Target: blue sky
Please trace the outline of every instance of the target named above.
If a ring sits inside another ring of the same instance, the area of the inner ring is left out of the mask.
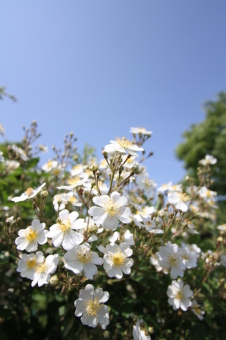
[[[77,137],[79,151],[87,141],[96,148],[98,157],[101,158],[101,149],[112,139],[119,136],[130,137],[129,131],[130,127],[141,126],[153,131],[153,136],[147,144],[147,149],[154,152],[154,156],[146,162],[149,174],[159,185],[171,180],[177,183],[183,175],[182,163],[176,160],[174,151],[178,143],[182,141],[182,133],[193,123],[198,123],[204,119],[203,103],[207,100],[216,98],[217,93],[226,90],[226,2],[222,0],[192,0],[188,1],[176,0],[88,0],[84,1],[36,0],[10,1],[2,0],[0,6],[1,51],[0,56],[0,85],[5,85],[9,93],[13,93],[18,99],[17,104],[5,99],[0,104],[0,121],[5,128],[7,139],[12,140],[19,140],[23,137],[22,125],[28,126],[33,119],[37,119],[42,136],[39,142],[50,146],[54,145],[60,147],[67,132],[73,131]],[[51,157],[51,152],[43,157],[42,162]]]

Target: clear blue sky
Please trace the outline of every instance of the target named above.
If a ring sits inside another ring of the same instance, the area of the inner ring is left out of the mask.
[[[175,147],[182,139],[182,132],[192,124],[204,120],[203,104],[206,100],[215,98],[218,92],[226,90],[226,0],[220,0],[90,0],[60,0],[13,0],[2,0],[0,6],[0,34],[1,38],[0,65],[0,84],[6,86],[9,93],[13,93],[18,99],[17,104],[5,99],[0,104],[0,121],[6,129],[6,136],[11,140],[18,140],[23,136],[22,125],[28,126],[33,119],[37,119],[42,136],[40,142],[50,147],[54,144],[59,148],[67,132],[74,131],[78,139],[79,150],[87,142],[95,147],[100,158],[102,148],[117,136],[130,137],[129,131],[130,127],[143,126],[153,131],[153,136],[147,144],[148,149],[154,152],[154,156],[146,163],[150,177],[160,185],[170,180],[176,182],[183,176],[182,163],[176,160],[174,153]],[[52,156],[50,152],[43,161]]]

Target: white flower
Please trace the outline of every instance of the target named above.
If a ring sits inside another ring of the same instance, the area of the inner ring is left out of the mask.
[[[203,320],[204,317],[202,316],[206,313],[202,310],[201,310],[200,306],[195,299],[194,301],[193,299],[191,309],[194,314],[201,320]]]
[[[126,274],[130,274],[131,272],[131,267],[134,263],[133,260],[128,258],[129,257],[133,254],[132,248],[131,250],[129,246],[129,245],[125,243],[121,243],[119,246],[115,244],[111,244],[106,246],[106,252],[104,256],[104,268],[106,271],[109,277],[116,277],[117,279],[121,279],[123,275],[123,273]]]
[[[93,275],[97,274],[97,269],[96,265],[102,265],[103,263],[103,259],[99,257],[97,253],[90,251],[90,245],[87,243],[83,243],[85,244],[75,246],[67,252],[64,256],[65,264],[65,268],[71,270],[76,274],[81,273],[84,269],[85,276],[89,279],[93,279]]]
[[[39,219],[35,219],[34,221],[33,219],[31,226],[30,226],[25,229],[20,229],[18,233],[19,237],[14,240],[18,250],[25,250],[29,252],[36,251],[38,247],[38,243],[42,245],[43,243],[44,245],[47,241],[47,236],[46,238],[47,231],[43,229],[45,228],[45,223],[40,223]]]
[[[226,255],[222,255],[220,260],[220,264],[225,267],[226,267]]]
[[[103,304],[108,301],[109,297],[109,293],[107,291],[103,291],[99,286],[95,291],[94,288],[91,284],[87,284],[85,289],[80,290],[79,294],[79,298],[74,303],[76,308],[75,315],[78,317],[82,316],[81,319],[82,324],[95,328],[99,323],[104,330],[109,323],[109,316],[108,307]]]
[[[188,269],[197,267],[197,260],[199,256],[200,255],[190,248],[189,245],[182,243],[181,253],[181,257],[185,260],[185,265]]]
[[[56,188],[58,189],[73,190],[75,188],[81,186],[88,180],[88,176],[86,175],[85,177],[81,179],[79,176],[73,177],[67,180],[68,186],[62,186]]]
[[[44,257],[42,252],[40,251],[38,251],[35,255],[34,253],[28,254],[22,254],[22,257],[20,261],[19,259],[17,270],[23,278],[24,277],[33,280],[35,271],[35,269],[39,264],[44,262]]]
[[[35,189],[31,188],[28,188],[21,196],[12,198],[11,201],[18,202],[24,201],[30,199],[34,198],[42,189],[46,184],[47,183],[43,183],[42,185]]]
[[[143,226],[142,223],[146,223],[146,222],[150,221],[151,216],[156,210],[153,206],[151,207],[146,206],[142,208],[136,206],[136,208],[139,208],[136,213],[131,216],[137,226]]]
[[[185,311],[189,308],[188,307],[192,305],[192,303],[190,299],[192,297],[193,293],[190,289],[190,288],[189,284],[184,286],[184,283],[182,279],[178,279],[177,281],[175,280],[172,281],[172,285],[168,287],[167,294],[169,298],[168,301],[170,305],[172,305],[174,310],[176,310],[180,308],[184,311]]]
[[[73,192],[73,191],[70,192],[61,194],[61,199],[62,203],[67,204],[67,203],[71,203],[74,206],[82,206],[82,203],[77,201],[79,200],[78,199]]]
[[[198,192],[199,196],[203,198],[208,200],[209,199],[213,199],[217,194],[217,193],[208,189],[204,186],[203,188],[202,186]]]
[[[89,209],[88,213],[92,216],[94,221],[97,225],[101,225],[105,229],[109,229],[113,230],[117,229],[118,225],[118,220],[125,224],[130,223],[130,217],[131,213],[130,209],[126,206],[128,201],[126,197],[122,196],[118,192],[113,192],[110,197],[107,195],[96,196],[92,199],[94,203],[101,207],[94,206]]]
[[[131,127],[130,130],[131,133],[134,134],[138,134],[147,136],[151,136],[152,135],[152,131],[147,131],[146,128],[140,127]]]
[[[146,230],[150,233],[155,234],[162,234],[165,232],[162,229],[158,228],[156,228],[156,223],[152,220],[150,219],[146,221],[145,222],[144,226]]]
[[[190,197],[187,194],[179,192],[170,192],[168,195],[168,202],[175,205],[175,208],[184,212],[187,212],[188,208],[188,206],[184,203],[187,202],[189,199],[190,201]]]
[[[109,237],[109,241],[112,243],[115,243],[116,241],[120,241],[127,244],[128,245],[132,246],[134,245],[133,234],[128,230],[127,229],[125,233],[120,239],[120,233],[118,232],[117,231],[113,233],[113,235]]]
[[[48,151],[48,147],[44,145],[40,144],[38,146],[39,150],[45,153],[49,152]]]
[[[7,171],[11,171],[17,169],[20,165],[21,164],[17,161],[11,160],[6,160],[5,163],[6,169]]]
[[[179,276],[183,277],[185,268],[185,260],[181,257],[181,253],[179,248],[177,244],[173,244],[172,245],[170,241],[165,245],[167,246],[161,246],[159,249],[159,253],[158,251],[155,255],[158,260],[160,267],[168,269],[170,269],[170,272],[171,278],[175,279]]]
[[[85,228],[79,231],[83,236],[85,232],[87,233],[89,237],[87,241],[88,242],[93,242],[98,240],[98,238],[95,234],[95,233],[99,233],[103,232],[103,228],[100,228],[96,225],[95,224],[93,220],[89,215],[85,220],[86,226]],[[88,234],[93,233],[90,235]]]
[[[60,247],[61,243],[62,245],[63,249],[68,250],[81,243],[82,243],[83,239],[83,235],[82,235],[73,230],[76,229],[81,229],[86,227],[86,224],[84,223],[84,219],[78,218],[80,219],[77,219],[79,215],[77,212],[73,212],[69,214],[69,210],[63,209],[59,214],[59,218],[57,221],[57,223],[51,226],[49,231],[46,236],[49,238],[52,238],[53,245],[56,247]]]
[[[11,144],[11,149],[15,151],[23,161],[27,161],[28,159],[28,157],[23,149],[14,144],[12,146]]]
[[[198,162],[205,166],[206,165],[212,165],[217,163],[217,159],[215,158],[211,155],[207,154],[204,159],[203,159]]]
[[[50,160],[42,166],[42,170],[48,173],[49,172],[50,172],[55,168],[58,166],[58,162],[54,160]]]
[[[53,200],[53,204],[55,211],[57,211],[65,209],[65,205],[66,204],[62,203],[62,198],[63,194],[56,194],[55,196],[54,194]]]
[[[43,285],[48,283],[51,277],[50,274],[53,274],[56,270],[59,261],[58,256],[58,255],[54,254],[56,255],[50,255],[41,263],[37,263],[39,264],[35,267],[35,271],[33,280],[31,284],[32,287],[34,287],[37,283],[39,287]]]
[[[0,150],[0,162],[4,162],[5,160],[3,154],[2,150],[1,152]]]
[[[133,336],[134,340],[151,340],[151,337],[146,335],[146,333],[144,329],[143,331],[140,327],[140,324],[144,321],[141,319],[136,322],[136,325],[133,326]]]
[[[224,233],[226,233],[226,224],[221,224],[223,225],[220,225],[216,228],[219,230]]]
[[[132,141],[130,141],[124,137],[122,138],[116,138],[116,141],[110,141],[111,144],[106,145],[104,151],[111,154],[116,152],[123,153],[123,154],[127,153],[135,157],[138,157],[138,153],[137,155],[136,151],[143,151],[144,149],[139,147]]]
[[[70,169],[70,173],[72,177],[79,176],[80,176],[87,167],[88,166],[84,166],[83,164],[78,164],[74,166],[73,166],[71,170]]]

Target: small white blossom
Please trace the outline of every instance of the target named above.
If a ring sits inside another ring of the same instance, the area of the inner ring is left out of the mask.
[[[2,150],[1,152],[0,150],[0,162],[2,162],[2,164],[5,160],[3,154]]]
[[[206,200],[213,199],[217,194],[217,193],[208,189],[204,186],[203,188],[202,186],[198,192],[199,196]]]
[[[130,141],[124,137],[122,138],[116,138],[115,142],[111,140],[110,142],[111,144],[106,145],[104,151],[111,154],[112,153],[118,152],[123,154],[127,153],[135,157],[138,157],[137,151],[143,151],[144,149],[140,147],[139,147],[132,141]]]
[[[123,276],[123,272],[125,274],[130,274],[131,272],[131,267],[134,263],[132,259],[129,258],[133,253],[132,249],[130,249],[129,245],[125,243],[121,243],[119,246],[115,244],[111,244],[106,246],[106,252],[104,256],[104,268],[106,271],[109,277],[115,277],[120,280]]]
[[[130,209],[126,206],[128,201],[126,197],[122,196],[118,192],[113,192],[110,197],[107,195],[95,196],[92,201],[100,207],[93,206],[89,209],[88,213],[92,216],[94,221],[97,225],[102,225],[103,229],[108,229],[115,230],[118,226],[118,220],[125,224],[130,223],[130,217],[131,213]]]
[[[11,149],[14,150],[15,153],[19,155],[19,156],[23,161],[27,161],[28,159],[28,157],[23,149],[14,144],[12,146],[11,144]]]
[[[42,185],[35,189],[31,188],[29,188],[20,196],[12,198],[11,201],[18,202],[24,201],[30,199],[31,199],[38,195],[37,194],[41,192],[42,188],[47,184],[45,183],[42,184]]]
[[[202,310],[201,310],[200,306],[195,299],[194,301],[193,299],[191,309],[194,314],[201,320],[203,320],[204,317],[202,316],[206,313]]]
[[[45,244],[47,241],[47,236],[46,238],[47,231],[43,229],[45,228],[45,223],[40,223],[39,219],[35,219],[34,221],[33,219],[31,226],[30,226],[25,229],[20,229],[18,233],[19,237],[14,240],[18,250],[25,250],[29,252],[36,251],[38,247],[38,244]]]
[[[147,335],[146,336],[146,331],[142,329],[141,328],[140,326],[143,321],[142,319],[141,319],[136,322],[136,325],[133,326],[133,339],[136,340],[151,340],[151,337]]]
[[[49,172],[50,172],[55,168],[58,166],[58,162],[54,160],[50,160],[42,166],[42,170],[48,173]]]
[[[109,237],[109,241],[112,243],[115,243],[116,241],[120,241],[127,244],[128,245],[132,246],[134,245],[133,234],[128,230],[126,230],[125,234],[121,236],[121,239],[120,237],[120,233],[116,231],[117,232],[114,232],[112,236]]]
[[[152,131],[147,131],[146,128],[140,127],[131,127],[130,130],[131,133],[134,134],[138,134],[147,136],[151,136],[152,135]]]
[[[40,251],[38,251],[35,255],[34,253],[28,254],[22,254],[21,260],[19,260],[17,270],[17,271],[21,273],[19,274],[23,277],[33,280],[35,271],[35,269],[39,264],[44,262],[44,257],[42,252]]]
[[[76,274],[77,274],[81,273],[84,269],[85,276],[89,279],[93,279],[93,275],[97,274],[97,269],[96,265],[102,265],[103,263],[103,259],[99,257],[97,253],[90,251],[90,245],[87,243],[83,243],[85,244],[75,246],[67,252],[64,256],[65,264],[65,268],[66,268],[72,271]]]
[[[48,283],[51,277],[50,273],[51,274],[53,274],[56,270],[57,266],[59,262],[58,256],[56,253],[55,255],[51,255],[47,256],[45,260],[41,263],[37,263],[39,264],[35,267],[35,271],[33,280],[31,284],[32,287],[34,287],[37,283],[39,287],[43,285]]]
[[[53,245],[56,247],[60,247],[61,243],[62,245],[63,249],[68,250],[81,243],[82,243],[83,239],[83,235],[73,230],[76,229],[81,229],[86,227],[86,224],[84,223],[84,219],[78,218],[79,214],[75,211],[71,213],[70,214],[68,210],[64,209],[59,213],[59,217],[56,224],[55,224],[51,226],[49,232],[45,235],[49,238],[52,238]]]
[[[181,256],[185,261],[185,265],[188,269],[197,267],[197,260],[199,256],[199,254],[198,254],[187,245],[183,243],[182,242],[181,252]]]
[[[188,208],[188,207],[185,202],[186,202],[190,199],[188,195],[180,192],[170,192],[168,195],[168,202],[175,205],[175,208],[184,212],[187,212]]]
[[[172,285],[169,286],[167,292],[168,297],[169,297],[168,301],[170,305],[172,305],[174,310],[176,310],[180,308],[184,311],[186,311],[192,304],[192,303],[190,299],[194,293],[190,290],[190,286],[186,284],[184,287],[184,283],[182,279],[178,279],[177,281],[175,280],[172,281]]]
[[[211,155],[207,154],[204,159],[200,160],[199,163],[205,166],[206,165],[212,165],[217,163],[217,159],[215,158]]]
[[[20,165],[21,164],[17,161],[13,160],[6,160],[5,163],[6,169],[7,171],[11,171],[17,169]]]
[[[66,186],[62,186],[56,188],[58,189],[62,189],[71,191],[72,190],[77,187],[81,186],[88,180],[88,176],[87,175],[83,178],[78,177],[80,176],[73,177],[68,179],[67,182],[70,185]]]
[[[179,276],[183,277],[185,268],[186,268],[185,264],[185,260],[181,257],[181,252],[177,244],[173,244],[172,245],[170,241],[165,245],[167,246],[161,246],[159,249],[159,253],[158,251],[155,255],[158,260],[160,267],[168,269],[170,269],[170,272],[171,278],[175,279]]]
[[[88,167],[86,166],[85,166],[82,164],[76,164],[78,165],[74,165],[70,171],[71,176],[73,177],[80,176],[82,173],[83,175],[84,170]]]
[[[95,328],[99,323],[104,330],[109,323],[109,316],[108,307],[103,304],[108,301],[109,297],[109,293],[107,291],[103,291],[99,286],[95,291],[94,288],[91,284],[87,284],[85,289],[80,290],[79,294],[79,298],[74,303],[76,308],[75,315],[78,317],[82,316],[81,319],[82,324]]]

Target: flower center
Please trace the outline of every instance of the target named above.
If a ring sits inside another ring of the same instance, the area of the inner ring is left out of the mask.
[[[85,306],[86,309],[85,314],[89,316],[98,316],[98,314],[102,308],[102,305],[99,303],[97,298],[93,299],[95,300],[89,300],[84,302]]]
[[[51,168],[52,165],[52,161],[48,161],[46,165],[48,167],[46,168]]]
[[[112,200],[110,197],[109,200],[103,203],[104,208],[106,212],[111,216],[109,217],[112,217],[119,214],[121,206],[113,201]]]
[[[84,165],[79,164],[74,166],[71,168],[74,170],[82,170],[83,166]]]
[[[34,191],[33,188],[28,188],[25,192],[28,196],[32,196],[31,195],[33,192]]]
[[[212,195],[210,190],[207,190],[206,195],[206,197],[210,198]]]
[[[60,229],[63,233],[64,231],[64,233],[70,229],[71,225],[70,219],[68,218],[63,220],[58,220],[60,221],[56,224],[58,224],[58,229]]]
[[[77,176],[78,177],[69,178],[67,181],[68,184],[71,185],[76,185],[80,180],[81,179]]]
[[[46,271],[47,269],[47,265],[44,261],[44,263],[38,265],[36,269],[36,270],[38,273],[42,273]]]
[[[126,256],[120,252],[121,253],[116,253],[111,255],[110,257],[114,265],[115,266],[119,268],[120,267],[124,265],[125,260]]]
[[[181,200],[181,201],[186,202],[190,200],[190,196],[184,193],[178,193],[178,195]]]
[[[133,146],[134,146],[134,142],[132,141],[130,141],[124,137],[123,136],[120,140],[120,138],[116,138],[116,141],[121,147],[126,148]]]
[[[59,168],[55,168],[54,170],[53,168],[53,173],[56,177],[57,176],[60,174],[60,169]]]
[[[73,196],[71,196],[69,200],[70,200],[71,203],[77,202],[77,198]]]
[[[36,230],[32,230],[30,227],[29,230],[26,231],[25,236],[28,241],[31,242],[36,240],[38,236],[38,234]]]
[[[78,261],[84,264],[92,262],[91,261],[93,256],[91,252],[83,250],[79,251],[78,252],[76,258]]]
[[[184,298],[184,295],[182,290],[180,290],[176,293],[175,297],[176,299],[181,300]]]
[[[169,254],[168,261],[171,267],[177,267],[179,266],[179,262],[180,260],[177,254],[171,254],[170,256]]]
[[[26,262],[28,268],[31,269],[35,268],[37,264],[37,262],[35,258],[33,259],[28,259]]]

